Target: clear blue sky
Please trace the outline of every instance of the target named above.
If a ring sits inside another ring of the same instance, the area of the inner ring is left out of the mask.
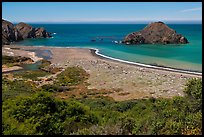
[[[2,2],[2,15],[3,19],[5,19],[14,23],[17,22],[37,22],[68,23],[82,22],[86,23],[93,22],[98,22],[102,23],[109,22],[130,22],[153,21],[198,21],[202,21],[202,2]]]

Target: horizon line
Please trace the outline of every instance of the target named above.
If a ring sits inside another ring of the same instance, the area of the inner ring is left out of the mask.
[[[191,23],[202,24],[202,20],[182,20],[184,21],[180,20],[179,21],[177,20],[169,20],[163,21],[160,20],[156,21],[92,21],[88,22],[84,21],[73,21],[75,22],[71,21],[72,22],[66,21],[60,21],[62,22],[58,21],[22,21],[16,22],[18,21],[13,21],[14,24],[21,22],[32,23],[32,24],[37,23],[41,24],[39,23],[46,24],[44,23],[53,24],[142,24],[140,23],[144,24],[143,23],[145,24],[154,22],[158,22],[160,21],[166,23],[166,24],[171,23],[178,23],[178,24],[182,23],[180,24],[185,23],[183,24],[187,23],[187,24]]]

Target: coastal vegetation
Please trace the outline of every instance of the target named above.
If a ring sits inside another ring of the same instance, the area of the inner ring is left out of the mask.
[[[50,75],[53,75],[42,70],[36,71],[30,71],[29,75],[23,72],[21,77],[11,73],[2,76],[2,130],[4,135],[58,135],[129,135],[182,135],[198,135],[202,134],[202,80],[194,78],[189,80],[184,91],[186,95],[183,97],[175,97],[170,99],[158,98],[140,99],[121,101],[116,101],[109,97],[92,93],[95,92],[86,88],[86,80],[89,76],[83,68],[75,67],[68,67],[53,78],[51,83],[39,87],[35,81],[39,81],[39,77]],[[63,92],[62,91],[73,95],[65,99],[59,98],[57,95]],[[93,94],[82,94],[84,92]],[[78,91],[80,94],[73,94]]]
[[[76,67],[69,67],[64,70],[66,71],[64,71],[58,75],[57,74],[56,82],[55,80],[54,85],[65,86],[70,86],[78,84],[82,82],[86,79],[88,75],[82,68]]]
[[[42,77],[50,74],[50,73],[40,70],[29,70],[25,71],[19,72],[14,73],[14,76],[23,78],[24,79],[38,80],[38,77]]]
[[[21,63],[28,62],[32,62],[32,60],[30,58],[17,56],[9,56],[3,55],[2,58],[2,65],[7,65],[5,66],[11,67],[17,65],[19,65]]]
[[[202,37],[202,20],[201,15],[202,7],[201,3],[149,3],[87,3],[18,3],[2,2],[3,7],[2,28],[2,135],[202,135]],[[34,23],[17,22],[21,20]],[[15,23],[5,20],[9,18]],[[134,13],[139,13],[136,19]],[[152,22],[155,18],[159,21]]]

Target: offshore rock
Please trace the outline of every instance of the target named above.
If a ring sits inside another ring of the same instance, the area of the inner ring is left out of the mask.
[[[146,26],[143,30],[129,34],[124,38],[123,43],[128,44],[184,44],[189,43],[187,39],[183,36],[181,34],[177,34],[176,31],[170,28],[165,24],[162,22],[155,22]]]

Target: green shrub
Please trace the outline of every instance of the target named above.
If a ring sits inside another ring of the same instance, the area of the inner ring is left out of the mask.
[[[93,99],[87,98],[75,99],[71,99],[64,101],[57,99],[53,97],[53,91],[59,91],[60,87],[65,87],[81,83],[86,78],[86,74],[79,68],[69,68],[64,72],[58,76],[56,84],[42,86],[41,89],[36,89],[33,84],[17,80],[11,81],[3,77],[2,87],[3,86],[2,94],[3,92],[2,125],[3,135],[23,134],[46,135],[68,135],[72,134],[77,135],[125,135],[129,134],[140,135],[202,135],[202,81],[199,79],[193,79],[188,82],[185,90],[186,96],[182,97],[175,97],[172,99],[153,98],[124,101],[118,102],[106,97],[101,97]],[[40,92],[35,94],[31,94],[35,92]],[[39,91],[43,88],[42,92]],[[62,86],[59,82],[62,82]]]
[[[23,62],[29,60],[31,61],[31,59],[26,57],[14,56],[7,56],[3,55],[2,58],[2,64],[9,65],[10,67],[16,65],[18,63]]]
[[[187,86],[184,91],[186,94],[187,92],[187,95],[195,99],[199,99],[198,100],[202,99],[202,83],[201,79],[198,79],[194,78],[190,80],[189,80],[186,85]]]
[[[71,132],[77,130],[73,127],[79,128],[84,128],[89,126],[98,122],[98,118],[94,114],[89,111],[89,107],[85,106],[82,104],[73,100],[68,101],[64,101],[58,100],[53,98],[50,93],[40,92],[30,97],[19,97],[13,100],[6,100],[3,104],[3,132],[5,134],[24,134],[16,127],[8,128],[14,126],[13,123],[14,121],[25,126],[28,123],[30,123],[29,130],[34,134],[52,135],[57,134],[67,134]],[[14,119],[12,122],[8,120],[9,118]],[[72,127],[71,131],[69,127]],[[13,131],[11,130],[16,129]]]
[[[56,85],[52,84],[54,85],[49,84],[45,84],[47,85],[43,85],[42,88],[41,86],[42,90],[49,92],[59,92],[68,91],[69,89],[69,87],[65,86],[60,86]]]
[[[70,86],[79,84],[84,81],[87,77],[87,73],[81,68],[77,67],[69,67],[64,70],[64,71],[57,75],[56,81],[53,83],[58,85],[61,86]]]
[[[42,77],[46,76],[50,74],[51,73],[40,70],[29,70],[27,71],[15,72],[14,75],[15,76],[21,77],[25,79],[27,79],[36,80],[34,81],[38,80],[38,77]]]
[[[130,101],[126,101],[118,102],[110,106],[110,109],[113,110],[121,112],[124,112],[134,107],[137,103],[137,101],[135,100],[128,100]]]
[[[51,62],[47,60],[43,59],[42,61],[41,59],[41,64],[39,65],[39,69],[43,69],[42,68],[50,66]]]
[[[35,87],[36,86],[31,84],[31,83],[20,80],[17,80],[11,81],[6,78],[3,77],[2,80],[2,97],[3,101],[7,99],[14,98],[18,96],[27,96],[31,95],[37,91],[39,90]]]

